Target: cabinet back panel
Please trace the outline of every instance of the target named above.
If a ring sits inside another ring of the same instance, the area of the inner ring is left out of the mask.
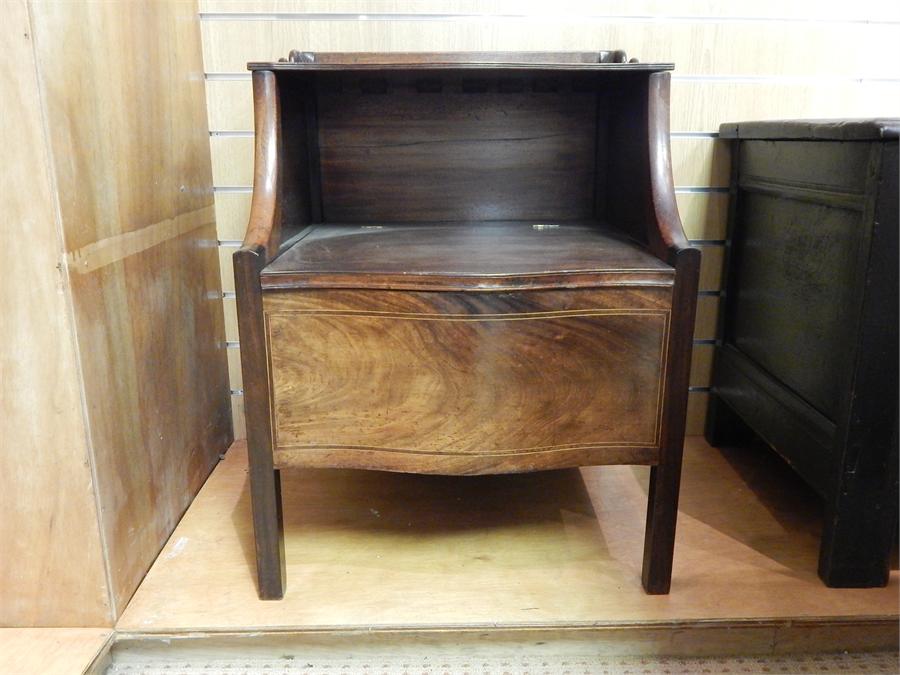
[[[489,220],[565,220],[590,218],[593,214],[597,113],[597,93],[570,90],[536,91],[533,81],[485,84],[486,91],[477,91],[479,83],[450,86],[441,82],[398,84],[382,81],[349,90],[320,86],[318,108],[322,203],[325,222]]]

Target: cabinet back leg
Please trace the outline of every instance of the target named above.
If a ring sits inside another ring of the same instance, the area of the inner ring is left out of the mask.
[[[283,598],[286,578],[280,470],[254,470],[251,463],[250,479],[251,483],[251,496],[257,567],[258,593],[261,600],[277,600]]]

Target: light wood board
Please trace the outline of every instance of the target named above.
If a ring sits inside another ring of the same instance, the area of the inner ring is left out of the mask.
[[[737,19],[809,19],[812,15],[823,20],[895,20],[900,18],[900,8],[882,0],[863,0],[853,3],[813,0],[796,0],[787,3],[782,0],[672,0],[612,0],[599,5],[593,0],[560,0],[549,6],[544,0],[434,0],[424,3],[419,0],[200,0],[200,10],[206,13],[292,13],[309,16],[344,13],[356,17],[362,14],[420,14],[443,15],[477,14],[514,15],[581,15],[639,17],[663,16],[670,19],[691,17],[702,18],[715,17]]]
[[[668,596],[647,596],[640,587],[640,572],[648,471],[638,467],[601,467],[530,474],[468,478],[330,470],[295,470],[282,473],[288,588],[283,601],[257,600],[245,447],[237,443],[213,474],[171,538],[116,627],[125,632],[242,631],[340,629],[566,626],[644,622],[829,617],[899,617],[898,574],[894,572],[886,589],[843,590],[825,588],[815,574],[821,522],[821,505],[786,466],[759,449],[717,451],[698,439],[688,439],[672,589]]]
[[[80,364],[114,614],[122,609],[230,439],[230,393],[228,387],[198,23],[195,3],[142,1],[125,3],[35,3],[31,6],[37,65],[47,117],[47,134],[71,287]],[[84,530],[72,530],[72,536],[85,537]]]
[[[0,175],[0,205],[4,219],[5,246],[0,247],[0,263],[5,275],[0,287],[0,312],[3,328],[3,345],[0,351],[0,549],[0,625],[101,625],[112,623],[89,460],[66,275],[60,266],[63,250],[51,185],[33,47],[33,39],[26,3],[7,2],[0,33],[6,52],[0,66],[0,136],[5,166]]]
[[[846,79],[895,77],[896,46],[900,24],[810,22],[803,24],[801,40],[797,25],[788,22],[675,21],[635,21],[613,18],[592,20],[582,16],[553,13],[522,20],[489,17],[458,21],[418,21],[399,18],[393,21],[318,21],[284,20],[263,16],[252,19],[202,21],[205,68],[209,73],[242,73],[249,61],[274,61],[295,49],[306,51],[534,51],[622,49],[646,63],[675,62],[680,74],[695,75],[765,76],[774,74],[805,78],[823,73]]]
[[[0,672],[12,675],[79,675],[87,671],[96,658],[108,645],[112,637],[112,631],[108,629],[88,628],[0,628]]]

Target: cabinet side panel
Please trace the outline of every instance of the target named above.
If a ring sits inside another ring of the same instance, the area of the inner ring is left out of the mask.
[[[119,3],[35,3],[33,7],[38,61],[58,190],[67,261],[70,271],[78,342],[104,534],[116,609],[121,611],[231,438],[230,406],[198,23],[194,2],[139,2]]]
[[[848,343],[854,327],[854,281],[864,226],[858,211],[793,199],[789,195],[765,194],[743,190],[740,195],[739,224],[734,236],[741,253],[731,271],[741,281],[733,294],[733,310],[728,341],[808,401],[832,421],[836,419],[849,353]]]
[[[0,246],[0,262],[5,276],[0,288],[3,343],[0,353],[0,557],[0,626],[98,626],[112,623],[88,455],[64,273],[59,268],[61,246],[49,176],[35,68],[31,30],[25,2],[7,2],[0,37],[6,53],[0,64],[0,95],[3,123],[0,127],[0,145],[4,153],[4,168],[0,175],[0,202],[9,241],[18,240],[17,244]]]

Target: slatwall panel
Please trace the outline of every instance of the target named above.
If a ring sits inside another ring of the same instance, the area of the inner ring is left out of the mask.
[[[672,150],[678,205],[689,237],[702,248],[703,260],[688,415],[689,433],[702,433],[722,282],[729,159],[727,145],[717,139],[718,125],[725,121],[806,117],[899,116],[900,108],[900,3],[879,1],[843,2],[763,0],[637,0],[600,3],[584,0],[433,0],[201,0],[201,21],[222,278],[236,434],[243,435],[239,348],[230,257],[243,236],[249,211],[252,176],[253,125],[251,88],[245,62],[275,60],[292,50],[327,51],[590,50],[621,48],[644,61],[675,61],[672,90]]]

